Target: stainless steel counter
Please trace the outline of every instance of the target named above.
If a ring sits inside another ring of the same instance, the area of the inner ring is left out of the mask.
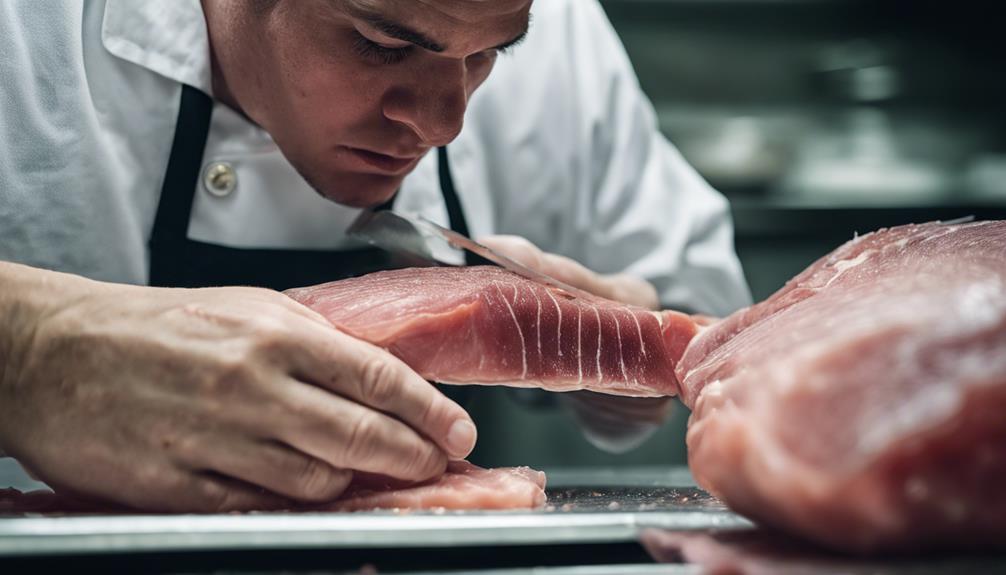
[[[549,471],[548,505],[542,510],[513,512],[331,513],[262,513],[215,515],[117,515],[0,517],[0,573],[59,570],[254,574],[317,572],[336,574],[397,573],[401,575],[431,575],[435,573],[475,573],[483,575],[693,575],[703,572],[700,566],[683,564],[654,565],[637,543],[640,530],[652,527],[681,531],[704,530],[747,530],[755,527],[697,488],[685,468],[654,467],[623,469],[559,469]],[[863,561],[822,556],[825,565],[801,563],[787,568],[856,574],[938,574],[964,572],[1006,572],[1006,557],[958,557]]]
[[[652,527],[687,530],[719,528],[747,528],[751,523],[725,509],[722,504],[695,487],[687,470],[676,468],[645,468],[621,470],[557,470],[549,473],[549,503],[543,510],[514,512],[372,512],[348,514],[320,513],[263,513],[212,515],[147,515],[31,516],[0,519],[0,556],[238,550],[245,549],[327,549],[404,548],[458,546],[511,546],[635,542],[640,528]]]

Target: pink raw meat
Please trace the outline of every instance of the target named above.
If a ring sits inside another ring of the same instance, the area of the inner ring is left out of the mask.
[[[882,550],[1006,546],[1006,321],[1006,221],[954,225],[935,223],[891,228],[854,239],[812,265],[766,301],[736,313],[704,331],[692,342],[677,368],[684,401],[694,409],[687,437],[691,468],[699,483],[734,509],[764,523],[798,534],[838,549],[862,552]]]
[[[290,297],[318,311],[346,333],[388,349],[427,379],[445,383],[468,384],[499,384],[562,391],[585,389],[629,396],[663,396],[677,394],[674,366],[699,327],[689,316],[674,311],[654,312],[600,298],[579,298],[560,290],[552,289],[492,266],[461,268],[415,268],[375,273],[363,277],[286,291]]]
[[[531,509],[541,507],[546,501],[545,487],[546,478],[543,472],[526,467],[485,469],[464,461],[449,462],[447,470],[441,477],[419,484],[410,484],[372,475],[358,474],[347,490],[336,500],[329,504],[300,507],[296,511],[361,511],[382,509],[417,510],[441,509],[462,510],[486,510]],[[65,514],[82,514],[130,513],[129,509],[118,505],[40,490],[24,493],[14,489],[0,489],[0,516],[21,515],[26,513]]]
[[[546,501],[545,486],[546,478],[544,473],[527,467],[484,469],[464,461],[450,462],[445,474],[436,480],[416,485],[409,485],[381,478],[372,478],[355,481],[339,499],[326,509],[342,511],[354,511],[380,509],[423,509],[482,510],[527,509],[541,507]]]
[[[899,574],[1001,573],[1006,565],[1006,558],[993,555],[958,554],[894,555],[880,558],[855,556],[833,552],[783,534],[762,529],[749,529],[714,531],[671,531],[648,529],[640,533],[640,541],[649,554],[660,563],[685,563],[706,575],[855,575]]]
[[[694,531],[676,531],[650,529],[640,532],[640,542],[654,560],[661,563],[679,563],[683,562],[701,567],[703,573],[711,575],[826,575],[882,572],[883,566],[863,564],[854,558],[839,556],[782,534],[756,529],[712,532]]]

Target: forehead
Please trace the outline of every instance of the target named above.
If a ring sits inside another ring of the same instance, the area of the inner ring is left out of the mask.
[[[518,33],[527,27],[532,0],[341,0],[348,11],[379,16],[417,29],[422,32],[451,36],[461,34],[469,35],[490,34],[507,36]]]
[[[399,3],[412,4],[424,10],[431,10],[438,13],[442,16],[466,23],[474,23],[480,20],[518,18],[527,13],[531,5],[531,0],[416,0],[412,1],[404,0],[394,0],[389,3]]]

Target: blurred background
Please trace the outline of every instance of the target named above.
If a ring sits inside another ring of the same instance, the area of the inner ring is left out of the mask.
[[[626,47],[644,89],[657,110],[662,130],[708,181],[731,200],[736,229],[736,244],[755,300],[764,299],[804,267],[858,233],[904,223],[965,217],[1006,220],[1006,22],[995,15],[997,2],[900,0],[601,0]],[[523,403],[544,403],[528,409],[513,392],[494,388],[478,394],[471,411],[480,423],[480,441],[471,461],[484,465],[528,465],[546,468],[573,466],[665,465],[685,463],[684,433],[688,412],[678,404],[673,419],[642,447],[623,455],[604,454],[585,441],[569,414],[550,405],[549,398],[530,394]]]

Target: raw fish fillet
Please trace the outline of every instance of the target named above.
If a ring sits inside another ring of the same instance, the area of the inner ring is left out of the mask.
[[[379,509],[430,509],[475,510],[530,509],[543,506],[546,500],[545,488],[546,478],[543,472],[526,467],[485,469],[464,461],[449,462],[447,472],[436,480],[416,485],[408,485],[380,478],[371,478],[355,481],[339,499],[326,509],[342,511],[355,511]]]
[[[327,504],[298,507],[296,511],[307,512],[330,511],[361,511],[383,509],[394,509],[407,511],[439,509],[462,510],[487,510],[530,509],[540,507],[546,502],[545,486],[546,478],[543,472],[526,467],[485,469],[464,461],[449,462],[447,470],[441,477],[419,484],[409,484],[374,475],[358,474],[350,486],[337,500]],[[27,513],[62,514],[122,514],[133,511],[119,505],[78,498],[42,490],[23,493],[14,489],[0,489],[0,516],[15,516]]]
[[[698,328],[691,316],[672,311],[654,312],[600,298],[583,299],[536,283],[496,267],[461,268],[417,268],[373,273],[363,277],[286,291],[287,295],[321,313],[340,329],[353,336],[388,349],[427,379],[444,383],[469,384],[499,384],[522,387],[540,387],[553,391],[590,390],[630,396],[664,396],[677,394],[674,366]]]
[[[677,368],[683,399],[693,410],[687,438],[691,468],[699,484],[738,511],[761,522],[839,549],[858,552],[1006,546],[1006,220],[955,225],[935,223],[897,227],[858,237],[813,264],[766,301],[736,313],[704,331],[692,342]]]

